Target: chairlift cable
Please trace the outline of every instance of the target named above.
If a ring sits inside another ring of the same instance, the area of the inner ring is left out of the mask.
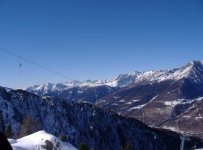
[[[14,53],[2,48],[0,48],[0,52],[1,51],[15,57],[20,58],[20,59],[25,61],[42,69],[50,72],[57,75],[67,79],[70,80],[76,80],[74,78],[70,77],[59,72],[44,66],[33,61],[19,55]],[[21,64],[20,62],[19,67],[22,67],[22,63]]]

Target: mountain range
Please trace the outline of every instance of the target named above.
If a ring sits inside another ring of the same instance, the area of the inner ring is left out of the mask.
[[[169,70],[152,71],[140,72],[136,71],[129,74],[122,74],[112,79],[106,80],[97,80],[93,81],[89,80],[83,82],[77,81],[72,81],[64,83],[53,84],[35,85],[27,88],[26,90],[41,96],[49,96],[62,99],[66,101],[80,101],[92,103],[103,109],[113,111],[120,115],[127,117],[135,118],[150,126],[161,128],[165,128],[194,135],[203,136],[202,129],[203,131],[203,107],[202,109],[203,101],[203,65],[201,61],[191,61],[182,67]]]
[[[151,149],[160,150],[178,150],[180,146],[181,140],[180,138],[181,134],[173,132],[167,130],[151,128],[133,118],[128,118],[120,116],[115,113],[101,109],[89,103],[73,102],[69,102],[66,100],[48,97],[50,96],[41,97],[23,90],[14,90],[2,87],[0,87],[0,131],[9,133],[10,138],[20,138],[41,130],[47,131],[46,132],[66,141],[74,146],[78,148],[81,143],[86,143],[90,148],[94,148],[98,150],[117,150],[124,146],[130,142],[133,146],[133,150],[140,149],[147,150]],[[199,138],[190,137],[190,141],[186,141],[185,145],[185,149],[188,150],[193,146],[202,147],[203,143]],[[22,143],[22,139],[18,141]]]

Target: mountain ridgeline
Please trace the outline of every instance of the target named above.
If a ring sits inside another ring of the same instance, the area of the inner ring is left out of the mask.
[[[91,104],[87,103],[69,102],[65,100],[47,97],[40,97],[34,94],[21,90],[13,90],[1,87],[0,90],[0,108],[1,112],[0,121],[0,131],[6,132],[10,125],[9,137],[14,138],[21,137],[35,132],[40,130],[44,130],[49,133],[58,137],[63,137],[63,140],[65,140],[77,147],[82,143],[86,143],[90,147],[99,150],[117,150],[131,141],[134,150],[140,149],[171,150],[178,150],[180,145],[180,134],[165,130],[150,128],[138,120],[123,117],[111,112],[100,109]],[[188,150],[195,145],[200,148],[203,144],[200,139],[191,137],[191,141],[186,141],[185,149]]]
[[[84,82],[74,81],[63,83],[38,85],[32,86],[26,89],[28,91],[36,94],[40,96],[50,96],[63,99],[67,101],[85,101],[90,102],[106,110],[110,110],[127,117],[135,118],[151,126],[171,129],[176,131],[194,135],[203,136],[201,132],[203,129],[203,108],[201,107],[203,104],[203,64],[199,61],[192,61],[182,67],[170,70],[140,72],[136,72],[129,74],[123,74],[113,79],[100,81],[101,80],[91,81],[89,80]]]

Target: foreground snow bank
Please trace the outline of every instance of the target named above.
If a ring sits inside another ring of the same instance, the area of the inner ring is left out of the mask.
[[[61,140],[54,136],[45,132],[46,131],[39,131],[35,133],[22,138],[17,140],[9,139],[9,141],[13,149],[14,150],[44,150],[49,147],[52,147],[52,149],[54,148],[58,150],[78,150],[70,144],[65,142],[62,142]]]

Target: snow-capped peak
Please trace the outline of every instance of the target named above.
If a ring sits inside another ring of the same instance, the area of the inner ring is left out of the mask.
[[[194,61],[194,60],[190,62],[183,67],[184,68],[190,67],[194,68],[198,67],[202,67],[203,63],[202,65],[203,61]]]
[[[43,93],[45,93],[51,90],[52,91],[58,91],[68,89],[74,87],[93,87],[100,86],[104,85],[112,87],[123,87],[128,85],[135,81],[135,80],[138,76],[141,73],[139,72],[132,72],[134,73],[126,74],[122,74],[112,79],[108,80],[87,80],[82,82],[80,81],[71,81],[63,83],[51,84],[51,83],[39,85],[34,85],[26,89],[28,91],[43,91]]]
[[[197,72],[198,72],[202,71],[203,74],[203,64],[199,61],[191,61],[191,62],[180,68],[178,68],[170,70],[153,71],[144,72],[138,79],[138,81],[143,80],[153,81],[157,81],[172,80],[178,80],[184,78],[191,77],[191,75],[195,76],[197,79]]]
[[[128,85],[134,82],[141,73],[142,72],[138,72],[137,71],[127,74],[121,74],[114,78],[110,80],[106,80],[105,82],[105,86],[106,85],[113,87],[123,87]]]
[[[50,83],[41,85],[35,85],[28,88],[27,87],[27,91],[32,91],[30,92],[37,91],[41,91],[45,93],[51,90],[52,91],[59,91],[67,89],[74,87],[93,87],[100,86],[104,85],[112,87],[124,87],[129,85],[132,83],[145,82],[149,83],[150,82],[155,82],[153,81],[160,82],[166,80],[178,80],[184,78],[190,77],[199,80],[199,76],[202,72],[203,75],[203,65],[201,61],[192,61],[182,67],[170,70],[151,71],[141,72],[134,71],[134,72],[126,74],[121,74],[116,77],[112,79],[106,80],[87,80],[82,82],[80,81],[71,81],[63,83],[53,84]]]

